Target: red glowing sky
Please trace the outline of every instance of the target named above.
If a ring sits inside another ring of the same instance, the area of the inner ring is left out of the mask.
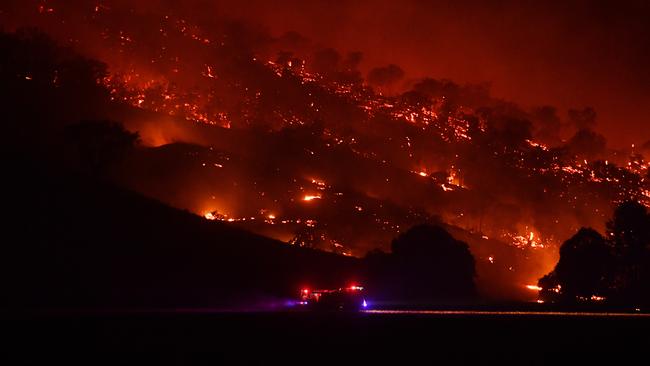
[[[407,78],[427,76],[451,79],[458,82],[491,82],[493,94],[529,106],[548,104],[557,106],[563,116],[568,108],[592,106],[598,111],[598,130],[605,134],[613,147],[628,146],[633,143],[640,144],[650,139],[650,21],[650,3],[643,1],[584,1],[562,2],[502,1],[468,1],[364,0],[347,2],[319,0],[303,1],[296,0],[262,1],[254,0],[241,4],[216,5],[223,12],[242,19],[265,23],[276,35],[292,29],[317,42],[343,50],[361,50],[364,54],[364,68],[395,63],[407,71]]]

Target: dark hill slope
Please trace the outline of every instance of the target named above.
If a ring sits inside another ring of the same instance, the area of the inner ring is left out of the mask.
[[[7,306],[50,307],[185,307],[261,305],[280,302],[294,295],[301,286],[340,286],[353,279],[358,260],[315,251],[297,248],[217,222],[210,222],[188,212],[175,209],[134,193],[92,180],[65,178],[59,175],[47,174],[23,166],[10,175],[6,211],[10,216],[4,249],[5,270],[9,270],[3,277]]]

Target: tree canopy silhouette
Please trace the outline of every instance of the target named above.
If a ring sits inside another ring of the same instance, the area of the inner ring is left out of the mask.
[[[467,244],[452,237],[446,230],[439,226],[427,225],[418,225],[401,234],[392,242],[392,254],[388,255],[376,252],[370,253],[366,259],[370,268],[371,278],[370,282],[379,287],[386,289],[385,297],[405,301],[419,301],[452,300],[470,298],[475,295],[475,262]]]
[[[542,289],[540,295],[543,299],[570,302],[590,300],[606,297],[609,302],[629,305],[650,304],[650,216],[645,206],[637,202],[624,202],[616,208],[612,219],[607,223],[607,238],[592,229],[582,229],[573,237],[565,242],[560,249],[560,259],[554,270],[539,281],[539,285]]]
[[[613,255],[610,247],[604,237],[596,231],[590,228],[582,228],[571,238],[562,244],[560,251],[560,259],[555,268],[550,274],[541,279],[539,284],[544,290],[543,298],[555,297],[563,299],[590,298],[594,296],[602,296],[606,294],[608,289],[608,276],[613,264]]]
[[[650,301],[650,216],[645,206],[637,202],[630,201],[622,204],[615,210],[613,217],[607,224],[608,235],[618,259],[615,279],[618,290],[617,297],[619,301],[637,303],[642,302],[649,303]]]
[[[368,74],[367,79],[368,83],[380,87],[388,87],[396,83],[403,78],[405,74],[403,70],[398,66],[394,64],[390,64],[384,67],[377,67],[370,70]]]
[[[621,204],[615,211],[613,217],[607,224],[608,234],[618,252],[631,259],[640,255],[647,249],[650,242],[650,217],[646,207],[637,202],[631,201]]]
[[[139,141],[139,134],[130,132],[125,129],[122,124],[116,122],[103,120],[105,121],[84,121],[77,124],[70,125],[65,128],[64,137],[68,151],[68,161],[74,169],[79,169],[83,172],[93,174],[98,174],[103,173],[113,164],[120,161]]]

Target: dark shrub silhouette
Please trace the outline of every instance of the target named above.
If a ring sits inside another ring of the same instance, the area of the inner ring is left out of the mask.
[[[382,67],[378,67],[374,68],[368,73],[367,80],[369,84],[379,87],[388,87],[396,83],[403,78],[405,74],[403,70],[399,66],[392,64]]]
[[[539,286],[543,288],[542,297],[547,300],[574,300],[579,297],[588,298],[606,295],[608,290],[608,279],[614,260],[611,249],[604,237],[594,230],[589,228],[581,228],[578,233],[564,243],[560,249],[560,259],[553,272],[540,280]]]
[[[568,141],[567,148],[572,155],[580,159],[592,159],[601,156],[605,151],[607,142],[604,136],[588,129],[581,129]]]
[[[242,230],[221,222],[209,221],[188,212],[176,209],[102,181],[40,171],[38,165],[30,165],[27,169],[19,170],[24,164],[11,170],[21,173],[21,179],[8,182],[17,199],[10,200],[8,210],[13,213],[14,222],[9,223],[8,237],[15,238],[3,251],[2,285],[4,298],[2,308],[125,308],[208,307],[239,307],[274,306],[279,300],[292,299],[302,285],[316,285],[331,288],[355,277],[354,272],[358,265],[357,259],[292,246]]]
[[[650,217],[646,207],[637,202],[631,201],[622,204],[615,210],[613,218],[607,224],[608,233],[618,253],[632,261],[646,250],[647,250],[650,243]]]
[[[80,123],[65,127],[64,138],[68,154],[68,163],[72,163],[73,167],[87,173],[96,174],[102,173],[112,165],[118,162],[126,156],[135,146],[139,140],[139,134],[130,132],[125,129],[122,124],[111,121],[84,121]]]
[[[372,252],[366,257],[370,275],[370,282],[375,289],[382,289],[379,297],[400,301],[425,302],[444,300],[455,300],[471,298],[475,295],[475,262],[466,243],[456,240],[446,231],[442,227],[429,225],[420,225],[412,228],[395,239],[392,244],[392,254],[388,255],[378,251]]]
[[[613,217],[607,224],[608,235],[617,256],[617,265],[614,279],[617,289],[616,299],[620,301],[637,303],[641,302],[648,303],[650,299],[650,216],[645,206],[637,202],[630,201],[622,204],[615,210]]]
[[[560,250],[560,259],[554,270],[539,281],[539,285],[542,289],[540,295],[542,299],[567,303],[593,300],[592,296],[606,297],[608,302],[629,305],[650,304],[650,216],[646,208],[641,203],[629,201],[622,204],[615,210],[613,217],[607,224],[607,237],[605,238],[592,229],[582,229],[573,237],[564,243]]]

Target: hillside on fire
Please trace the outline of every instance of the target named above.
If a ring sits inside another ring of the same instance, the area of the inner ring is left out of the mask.
[[[643,364],[650,341],[650,21],[650,0],[482,1],[478,0],[0,0],[0,109],[2,208],[0,251],[0,365],[167,365],[422,365],[548,365]]]
[[[556,276],[566,268],[562,244],[584,228],[608,233],[607,222],[626,201],[650,208],[650,143],[614,149],[598,130],[598,112],[584,105],[564,110],[544,104],[530,108],[492,95],[489,84],[464,84],[432,77],[410,77],[398,64],[367,65],[361,52],[334,49],[293,32],[276,34],[264,27],[227,17],[161,7],[131,6],[120,0],[105,1],[90,5],[75,1],[10,1],[0,7],[0,96],[11,175],[10,207],[20,241],[10,249],[31,265],[10,267],[55,302],[77,301],[98,304],[108,300],[177,306],[227,303],[236,299],[282,301],[306,284],[335,288],[351,281],[366,281],[388,297],[498,301],[554,301],[560,291]],[[399,238],[421,239],[414,232],[426,236],[435,248],[411,248],[400,266]],[[436,291],[409,294],[404,278],[420,280]],[[15,297],[36,305],[38,295],[23,294]],[[587,302],[604,296],[579,292]],[[415,253],[424,253],[426,261],[412,261]],[[612,272],[607,286],[615,286],[617,274]],[[439,280],[450,272],[449,287]],[[567,291],[558,298],[576,298]]]

